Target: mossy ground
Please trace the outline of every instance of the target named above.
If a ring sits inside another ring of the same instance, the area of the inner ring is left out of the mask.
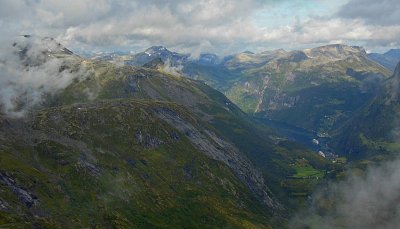
[[[15,186],[22,188],[38,198],[39,204],[32,207],[25,206],[9,185],[1,184],[0,200],[7,202],[9,207],[0,211],[0,223],[17,227],[80,228],[264,228],[282,225],[284,217],[261,203],[228,166],[218,161],[210,159],[190,142],[185,133],[180,133],[175,127],[155,114],[157,109],[166,108],[173,111],[180,117],[201,131],[209,131],[238,148],[262,174],[269,189],[268,194],[288,208],[300,206],[292,201],[290,191],[281,181],[297,172],[291,165],[304,157],[314,169],[323,170],[329,166],[329,162],[298,144],[279,138],[266,126],[253,120],[223,95],[201,82],[173,76],[149,69],[114,66],[108,63],[88,63],[87,66],[93,70],[87,78],[76,82],[58,94],[49,98],[40,110],[33,112],[27,120],[11,122],[11,127],[1,126],[0,171],[15,179]]]
[[[16,180],[16,185],[25,188],[36,195],[40,205],[29,208],[20,203],[8,186],[1,185],[1,199],[12,206],[10,211],[1,211],[0,223],[14,227],[29,227],[36,224],[44,227],[73,228],[93,227],[98,228],[213,228],[218,227],[259,228],[268,227],[269,214],[227,167],[219,162],[210,159],[195,149],[184,135],[179,134],[179,140],[170,139],[175,129],[153,115],[153,109],[162,106],[169,107],[184,116],[176,105],[141,101],[116,101],[91,104],[83,104],[46,109],[38,113],[32,125],[35,131],[40,131],[44,136],[40,139],[36,139],[33,147],[28,145],[10,145],[10,149],[1,151],[0,168]],[[135,136],[138,130],[164,142],[155,148],[147,148],[139,143]],[[19,214],[12,214],[13,210]],[[38,215],[32,218],[31,214]]]

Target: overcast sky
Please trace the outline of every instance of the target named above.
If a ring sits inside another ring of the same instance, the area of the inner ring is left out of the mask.
[[[248,50],[256,52],[266,50],[280,48],[289,50],[322,45],[330,43],[343,43],[363,46],[368,51],[383,51],[400,46],[400,3],[396,0],[277,0],[158,0],[0,0],[0,22],[2,45],[18,34],[33,34],[39,36],[53,36],[73,51],[101,51],[124,50],[141,51],[152,45],[163,45],[173,50],[190,53],[197,55],[202,52],[214,52],[220,54],[226,54]]]

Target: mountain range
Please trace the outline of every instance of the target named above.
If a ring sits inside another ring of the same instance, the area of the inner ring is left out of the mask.
[[[395,66],[400,60],[398,50],[393,49],[383,54],[372,53],[368,54],[363,48],[355,46],[339,45],[328,45],[310,49],[291,51],[286,51],[282,49],[255,53],[249,51],[221,58],[212,55],[212,61],[205,64],[202,59],[194,60],[185,55],[174,53],[165,48],[153,47],[144,52],[129,57],[132,61],[125,63],[130,64],[135,63],[136,56],[142,56],[154,48],[163,52],[153,52],[169,65],[179,66],[179,73],[189,78],[200,80],[221,92],[235,104],[249,115],[261,122],[273,128],[275,131],[318,151],[322,150],[325,155],[343,155],[352,159],[365,158],[375,154],[380,155],[384,152],[394,152],[397,148],[390,129],[395,121],[396,109],[392,106],[378,106],[377,103],[387,103],[387,96],[389,86],[398,85],[394,82],[395,76],[391,76]],[[314,139],[322,143],[317,146],[313,145]],[[172,55],[174,60],[170,64],[168,58]]]
[[[56,72],[61,74],[49,77],[76,76],[67,86],[55,92],[48,92],[41,102],[33,104],[20,117],[3,111],[0,116],[0,224],[13,228],[81,228],[92,227],[111,228],[166,227],[210,228],[221,227],[252,228],[271,228],[286,222],[288,214],[306,203],[307,198],[326,172],[334,169],[329,161],[301,145],[276,134],[267,126],[245,113],[221,93],[200,81],[171,74],[163,70],[164,61],[160,58],[144,67],[125,65],[121,66],[101,60],[92,60],[79,57],[51,39],[45,39],[26,46],[16,45],[16,58],[20,58],[23,71],[52,67],[56,61]],[[316,172],[310,179],[300,180],[302,168]],[[15,101],[23,101],[27,93],[22,93]],[[45,83],[58,80],[50,77]],[[180,55],[173,54],[178,62]]]
[[[329,45],[304,50],[286,51],[282,49],[257,53],[245,52],[221,58],[214,54],[202,54],[197,60],[157,45],[137,54],[126,52],[99,54],[86,59],[76,55],[53,39],[47,38],[35,42],[28,40],[27,44],[14,43],[13,59],[16,69],[33,76],[46,74],[50,77],[35,84],[16,87],[17,81],[5,85],[7,91],[15,93],[9,101],[0,105],[0,225],[11,228],[216,228],[284,228],[293,213],[307,206],[314,190],[329,180],[341,179],[347,161],[378,160],[395,155],[400,146],[396,142],[398,131],[392,124],[398,121],[400,64],[393,73],[359,46]]]
[[[175,53],[161,46],[151,47],[144,52],[129,56],[124,56],[125,64],[135,66],[141,66],[153,58],[159,57],[166,63],[175,67],[180,66],[180,72],[188,77],[200,80],[220,91],[247,113],[270,120],[282,122],[324,135],[349,117],[367,101],[375,95],[380,83],[391,75],[391,71],[371,59],[369,55],[360,47],[341,45],[329,45],[310,49],[295,51],[276,50],[259,53],[245,52],[219,59],[216,55],[206,54],[202,55],[198,60],[191,60],[188,55]]]

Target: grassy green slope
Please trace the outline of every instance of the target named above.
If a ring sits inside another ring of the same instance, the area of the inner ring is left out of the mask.
[[[267,227],[269,213],[226,165],[210,158],[198,151],[184,135],[159,118],[154,112],[161,107],[171,109],[183,116],[187,114],[176,104],[130,100],[116,100],[63,106],[41,110],[27,125],[19,130],[11,123],[3,128],[12,128],[2,139],[0,167],[1,179],[8,179],[12,183],[1,183],[1,200],[5,208],[0,211],[0,225],[12,227],[30,227],[34,225],[52,228],[77,228],[92,227],[107,228],[160,227],[167,228],[186,227],[195,228],[240,227],[246,228]],[[23,192],[17,190],[26,190],[25,196],[34,198],[31,204],[21,201],[24,197]]]
[[[50,96],[38,111],[33,111],[25,121],[1,119],[1,162],[0,223],[11,227],[30,227],[34,225],[65,228],[88,227],[108,228],[155,227],[213,227],[264,228],[279,223],[290,207],[297,206],[289,197],[296,192],[297,186],[289,188],[281,181],[297,173],[296,167],[291,165],[303,157],[315,169],[322,171],[327,169],[327,162],[301,146],[283,140],[262,124],[256,123],[223,95],[201,82],[174,76],[156,70],[126,66],[118,67],[109,63],[78,60],[74,68],[84,68],[87,76],[76,81],[60,93]]]
[[[213,89],[202,82],[161,73],[162,72],[145,69],[128,67],[114,68],[109,63],[101,63],[101,67],[97,67],[94,79],[90,79],[81,82],[69,88],[58,98],[64,103],[70,103],[88,96],[82,93],[86,90],[82,88],[93,88],[92,91],[99,91],[97,99],[126,98],[146,99],[175,102],[182,105],[193,112],[196,116],[200,117],[201,126],[205,126],[219,134],[224,139],[235,144],[247,157],[262,168],[266,177],[275,181],[272,183],[279,183],[279,179],[288,175],[293,171],[286,166],[293,162],[294,158],[301,157],[295,154],[297,149],[302,158],[304,156],[314,157],[314,155],[306,149],[299,146],[294,147],[291,143],[282,141],[266,126],[260,123],[254,121],[221,93]],[[289,151],[293,149],[293,151],[282,156],[280,152],[281,148]]]

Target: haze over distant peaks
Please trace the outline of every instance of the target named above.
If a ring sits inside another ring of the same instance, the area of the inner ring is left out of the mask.
[[[367,55],[373,60],[379,63],[385,67],[393,71],[394,71],[397,64],[400,60],[400,49],[391,49],[383,54],[375,53],[371,53]]]

